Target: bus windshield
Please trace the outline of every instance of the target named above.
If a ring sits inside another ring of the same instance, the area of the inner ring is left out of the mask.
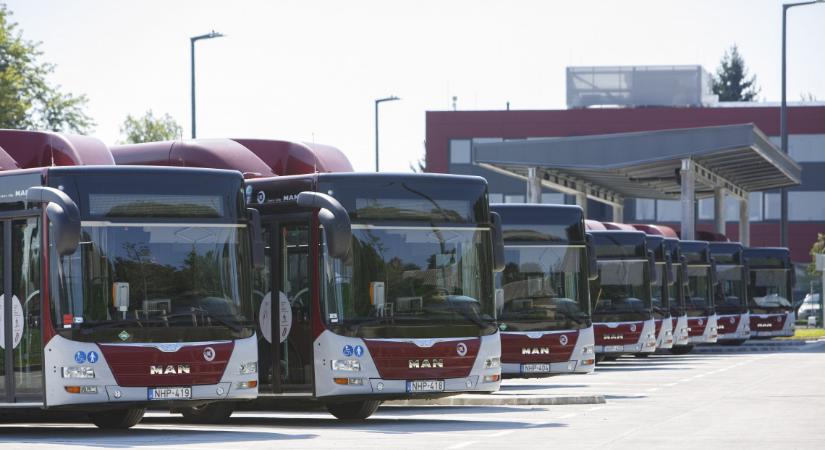
[[[584,246],[570,246],[508,245],[505,249],[506,266],[502,273],[496,275],[497,285],[503,296],[502,303],[497,305],[500,328],[506,331],[533,331],[579,329],[589,326],[589,309],[587,292],[583,288],[583,265],[586,259]]]
[[[744,267],[740,265],[717,265],[717,274],[719,281],[716,290],[715,306],[718,313],[729,314],[735,314],[742,313],[747,311],[747,302],[745,296],[745,288],[743,276],[743,271]]]
[[[713,306],[710,295],[710,265],[688,265],[687,271],[688,277],[688,283],[686,287],[685,298],[686,307],[689,316],[703,316],[711,314],[710,310]]]
[[[491,243],[490,229],[486,227],[388,226],[353,224],[352,250],[346,260],[331,258],[324,249],[323,317],[334,332],[345,335],[373,338],[461,337],[491,334],[496,332],[494,302],[492,288]]]
[[[643,260],[598,260],[599,277],[592,285],[591,296],[595,302],[594,321],[605,322],[614,322],[650,319],[651,297],[651,289],[648,280],[648,260]]]
[[[792,305],[789,300],[788,288],[788,269],[750,269],[749,303],[752,307],[756,308],[769,310],[774,309],[791,309]]]
[[[52,303],[54,320],[60,333],[75,340],[102,342],[173,342],[241,338],[252,334],[251,314],[248,304],[249,289],[246,282],[248,250],[247,228],[245,224],[161,223],[118,223],[83,221],[80,246],[72,255],[58,257],[53,251],[54,291],[58,300]]]

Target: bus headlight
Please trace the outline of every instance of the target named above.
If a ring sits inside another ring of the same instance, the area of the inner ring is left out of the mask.
[[[486,369],[497,368],[501,366],[500,358],[498,357],[491,357],[493,358],[488,358],[485,360],[484,367]]]
[[[360,361],[353,359],[345,359],[343,360],[331,360],[333,370],[344,371],[361,371]]]
[[[240,374],[244,374],[245,375],[250,374],[254,374],[258,372],[258,366],[256,361],[254,362],[249,362],[241,363],[240,368]]]
[[[95,374],[93,368],[88,366],[71,366],[67,367],[62,367],[62,372],[63,378],[85,378],[83,379],[95,378]]]
[[[582,347],[582,353],[583,355],[592,354],[594,353],[594,346],[592,345],[586,345]]]

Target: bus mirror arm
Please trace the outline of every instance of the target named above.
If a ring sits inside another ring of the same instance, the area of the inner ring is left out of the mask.
[[[27,189],[26,203],[46,204],[45,209],[50,222],[53,239],[59,255],[69,255],[75,252],[79,244],[81,225],[79,210],[75,202],[65,193],[55,188],[43,186],[34,186]]]
[[[496,272],[502,272],[505,267],[504,243],[501,218],[499,214],[495,212],[490,212],[491,232],[491,236],[493,243],[492,249],[493,265],[493,270]]]
[[[656,267],[655,256],[653,250],[647,250],[647,256],[650,274],[650,280],[651,284],[660,281],[658,272]]]
[[[249,217],[251,248],[252,263],[254,268],[259,269],[264,268],[264,263],[265,243],[263,239],[261,220],[259,211],[253,208],[247,208],[247,212]]]
[[[344,259],[350,254],[352,238],[351,224],[348,212],[335,198],[319,192],[305,191],[298,194],[296,201],[298,206],[318,210],[318,218],[324,228],[324,235],[329,255],[337,259]]]
[[[588,233],[585,233],[585,239],[587,256],[588,268],[589,269],[588,278],[589,281],[594,281],[598,279],[598,265],[595,245],[593,239],[592,234]]]

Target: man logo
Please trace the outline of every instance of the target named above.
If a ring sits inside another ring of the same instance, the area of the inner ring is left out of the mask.
[[[203,351],[203,356],[206,361],[210,362],[214,360],[216,355],[215,350],[211,347],[206,347]]]
[[[151,365],[150,368],[150,375],[186,374],[190,374],[190,365],[176,365],[178,366],[170,365],[165,366],[161,365]]]
[[[458,355],[462,357],[466,355],[468,351],[467,345],[462,342],[457,344],[456,349]]]
[[[734,324],[735,323],[735,319],[736,318],[732,317],[730,319],[729,318],[730,324]]]
[[[704,326],[704,321],[703,319],[699,319],[698,321],[698,325],[702,326],[703,324]]]
[[[604,341],[605,340],[621,340],[623,339],[623,335],[619,334],[607,334],[603,336]]]
[[[550,351],[549,347],[526,347],[522,349],[522,355],[549,355]]]
[[[637,328],[635,324],[631,324],[630,326],[630,330],[631,332],[635,332]]]
[[[430,360],[426,359],[420,360],[408,360],[408,368],[412,369],[437,368],[443,368],[444,364],[443,359],[434,359]]]
[[[559,341],[562,346],[566,346],[568,343],[568,337],[565,335],[561,335]]]

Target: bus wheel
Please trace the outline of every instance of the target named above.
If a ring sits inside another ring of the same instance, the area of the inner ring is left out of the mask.
[[[354,401],[356,402],[334,403],[328,403],[326,406],[327,410],[335,417],[342,420],[363,420],[371,416],[378,408],[382,401]]]
[[[234,410],[234,404],[229,402],[221,402],[219,403],[213,403],[195,407],[181,409],[180,412],[184,418],[193,423],[210,424],[222,424],[228,421]]]
[[[128,429],[139,423],[143,417],[145,410],[144,408],[131,408],[120,410],[106,410],[98,412],[89,413],[89,417],[96,426],[102,429]]]
[[[670,349],[669,350],[671,354],[678,355],[682,355],[687,354],[691,352],[693,348],[693,345],[687,345],[685,346],[674,346]]]

